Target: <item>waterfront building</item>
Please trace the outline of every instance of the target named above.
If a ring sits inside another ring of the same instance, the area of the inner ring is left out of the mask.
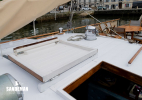
[[[73,3],[73,8],[78,8],[87,7],[96,8],[98,6],[104,6],[104,0],[73,0],[72,5]],[[69,3],[64,4],[64,6],[69,8],[71,4],[71,2],[67,2]]]
[[[104,0],[104,6],[108,9],[131,9],[132,7],[133,2],[138,1],[142,1],[140,0]]]
[[[79,3],[76,4],[80,7],[91,7],[104,6],[104,0],[75,0]]]

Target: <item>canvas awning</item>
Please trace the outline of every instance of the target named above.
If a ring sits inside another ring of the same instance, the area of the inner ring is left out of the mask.
[[[2,0],[4,1],[0,1],[0,39],[1,39],[6,36],[12,33],[26,25],[34,20],[39,17],[45,14],[50,11],[56,7],[69,1],[71,0]]]

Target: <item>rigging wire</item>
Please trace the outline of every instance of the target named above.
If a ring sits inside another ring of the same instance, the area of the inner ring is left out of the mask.
[[[71,5],[70,9],[71,13],[69,19],[68,23],[67,21],[67,25],[68,31],[71,27],[72,29],[72,21],[74,12],[73,11],[73,0],[71,0]]]

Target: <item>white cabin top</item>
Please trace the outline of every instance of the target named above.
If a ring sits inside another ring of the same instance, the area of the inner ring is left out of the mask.
[[[79,64],[68,70],[57,77],[53,80],[45,83],[43,83],[27,72],[14,63],[10,61],[5,58],[0,58],[0,75],[7,73],[11,74],[18,81],[19,81],[22,87],[28,87],[29,91],[28,92],[24,92],[24,100],[74,100],[76,99],[72,97],[62,89],[83,75],[88,71],[97,65],[101,62],[104,61],[113,65],[117,66],[117,67],[125,70],[135,74],[141,77],[142,77],[142,62],[141,60],[142,56],[142,52],[140,52],[140,53],[133,62],[133,63],[129,65],[128,62],[139,49],[142,46],[139,44],[131,44],[124,40],[108,37],[103,36],[99,36],[98,35],[97,40],[91,41],[84,40],[78,41],[67,41],[68,38],[72,36],[79,35],[85,35],[82,33],[70,33],[66,34],[60,35],[55,35],[57,36],[59,40],[61,40],[78,45],[81,45],[88,48],[97,48],[98,50],[98,55],[93,58],[90,58]],[[27,39],[25,40],[21,40],[13,42],[2,44],[3,51],[3,54],[8,55],[12,53],[13,53],[13,48],[21,45],[35,42],[38,40],[31,39]],[[44,92],[40,93],[37,87],[41,87],[41,91],[43,91]],[[45,37],[41,40],[46,39]]]

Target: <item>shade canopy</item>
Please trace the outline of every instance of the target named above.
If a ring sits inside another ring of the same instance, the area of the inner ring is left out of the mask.
[[[39,17],[45,14],[50,11],[56,7],[69,1],[71,0],[2,0],[4,1],[0,1],[0,39],[1,39],[6,36],[12,33],[26,25],[34,20]]]

